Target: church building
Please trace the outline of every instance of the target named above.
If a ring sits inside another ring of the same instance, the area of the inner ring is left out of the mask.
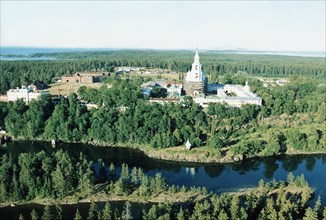
[[[194,102],[204,107],[207,107],[209,103],[225,103],[231,106],[236,107],[240,107],[246,104],[252,104],[260,106],[262,105],[262,99],[258,95],[251,92],[247,81],[245,86],[240,85],[228,84],[208,84],[207,79],[203,72],[198,53],[198,49],[197,48],[191,70],[187,72],[184,82],[183,88],[185,92],[185,95],[193,97]],[[229,95],[232,93],[234,95]]]
[[[198,49],[196,49],[196,52],[194,58],[194,62],[193,62],[191,70],[187,72],[184,82],[184,83],[183,87],[186,95],[191,96],[195,96],[198,94],[205,94],[207,90],[207,79],[204,74],[202,70],[198,53]]]

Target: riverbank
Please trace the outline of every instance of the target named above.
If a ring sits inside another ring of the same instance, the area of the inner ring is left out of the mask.
[[[68,196],[61,199],[47,198],[38,198],[28,201],[21,201],[0,203],[0,208],[9,207],[14,207],[24,205],[38,204],[39,205],[65,205],[88,204],[92,202],[100,203],[111,202],[124,202],[128,201],[134,203],[145,204],[149,203],[154,204],[162,203],[166,202],[174,204],[194,204],[203,201],[216,195],[215,193],[204,193],[201,191],[180,191],[174,192],[164,191],[156,195],[150,196],[139,196],[139,189],[138,189],[128,195],[120,195],[112,193],[107,193],[106,190],[100,190],[85,198],[79,198],[78,194]],[[266,195],[269,197],[285,194],[286,195],[294,195],[298,196],[305,195],[310,198],[313,196],[313,190],[308,186],[297,186],[293,184],[292,185],[273,187],[268,186],[269,182],[265,184],[255,187],[238,189],[237,191],[224,193],[227,195],[234,195],[238,197],[254,195]],[[102,189],[104,184],[99,184],[94,186],[94,188]]]
[[[141,151],[147,156],[154,159],[169,161],[174,162],[197,163],[205,163],[209,164],[216,163],[222,163],[220,164],[239,162],[248,158],[261,158],[266,156],[262,154],[255,154],[250,156],[241,154],[235,154],[231,149],[231,147],[226,147],[219,149],[204,146],[192,148],[191,150],[187,150],[185,146],[178,146],[166,148],[159,149],[155,149],[145,145],[132,145],[120,143],[114,145],[96,141],[94,142],[88,142],[86,143],[94,146],[111,147],[124,147],[136,149]],[[326,147],[324,151],[308,151],[310,152],[296,150],[292,149],[288,149],[284,154],[277,154],[272,156],[287,155],[303,155],[322,154],[326,154]]]
[[[7,207],[13,207],[21,205],[35,204],[44,205],[53,205],[57,204],[64,205],[71,205],[81,203],[101,202],[105,202],[110,201],[110,202],[121,201],[125,202],[126,201],[143,204],[150,203],[161,203],[165,202],[178,203],[196,203],[197,201],[201,201],[207,198],[209,195],[205,195],[200,192],[192,191],[188,191],[180,192],[182,191],[174,192],[164,191],[159,193],[155,195],[145,196],[140,196],[140,190],[139,188],[130,194],[126,195],[116,194],[108,192],[102,188],[107,186],[109,184],[99,184],[94,186],[94,189],[102,189],[95,192],[89,196],[82,198],[77,194],[72,195],[65,197],[61,199],[47,198],[34,198],[33,200],[25,201],[12,201],[8,202],[0,203],[0,208]]]
[[[103,147],[114,147],[129,148],[141,151],[147,156],[151,158],[161,160],[175,162],[194,163],[215,164],[226,164],[239,162],[251,158],[259,158],[268,157],[261,153],[255,154],[250,156],[241,154],[236,154],[232,151],[231,147],[226,147],[219,149],[204,146],[202,147],[196,147],[188,150],[183,146],[178,146],[160,149],[156,149],[146,145],[129,144],[123,143],[111,144],[103,142],[97,141],[90,142],[61,142],[63,143],[82,144],[86,144],[94,146]],[[301,151],[290,148],[288,148],[286,152],[282,154],[277,154],[272,156],[289,155],[305,155],[322,154],[326,154],[326,149],[323,151]],[[16,138],[11,141],[25,141],[25,139],[20,138]],[[37,139],[28,141],[33,141],[48,142],[48,141],[41,139]]]

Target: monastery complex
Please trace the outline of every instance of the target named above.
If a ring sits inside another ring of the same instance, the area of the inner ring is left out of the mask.
[[[235,107],[240,107],[246,104],[252,104],[260,106],[262,105],[262,99],[251,91],[247,81],[245,85],[221,84],[208,84],[208,81],[202,69],[202,67],[197,49],[195,53],[194,60],[192,64],[191,70],[186,73],[183,83],[178,83],[175,81],[170,81],[162,80],[146,82],[141,85],[141,90],[144,95],[151,97],[150,102],[157,102],[161,103],[168,102],[182,102],[184,95],[193,97],[194,102],[204,107],[207,107],[209,103],[225,103],[230,106]],[[22,99],[27,103],[43,94],[43,88],[33,88],[32,84],[31,86],[14,89],[10,89],[7,93],[7,97],[8,101],[15,101],[18,99]],[[61,77],[61,83],[95,83],[100,82],[100,77],[112,75],[108,72],[77,72],[73,75]],[[168,98],[152,97],[152,93],[154,88],[164,89],[168,95]],[[123,72],[139,71],[141,68],[128,68],[124,67],[117,70]]]
[[[206,108],[209,103],[225,103],[231,106],[236,107],[240,107],[245,104],[253,104],[261,106],[262,104],[262,99],[257,95],[251,92],[247,81],[245,86],[240,85],[224,84],[208,84],[205,75],[202,70],[199,57],[198,50],[196,50],[191,70],[187,72],[184,82],[183,86],[185,95],[192,96],[195,103],[196,103]]]

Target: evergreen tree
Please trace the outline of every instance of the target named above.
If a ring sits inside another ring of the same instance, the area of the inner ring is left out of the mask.
[[[96,220],[97,214],[97,207],[94,201],[92,201],[90,205],[90,208],[89,208],[87,220]]]
[[[74,220],[82,220],[82,218],[80,214],[79,209],[77,208],[74,218]]]
[[[131,212],[131,205],[129,201],[127,201],[124,206],[123,208],[122,217],[123,220],[129,220],[133,219]]]
[[[54,217],[56,217],[54,218],[58,220],[62,219],[62,208],[59,203],[56,203],[55,205],[55,209],[56,213]]]
[[[315,205],[313,210],[317,215],[318,219],[320,219],[322,217],[322,213],[321,200],[320,196],[319,195],[315,203]]]
[[[289,173],[288,173],[287,177],[287,181],[289,185],[293,185],[294,183],[295,178],[292,172],[291,172]]]
[[[146,220],[156,220],[158,217],[157,209],[156,205],[152,205],[152,206],[146,215],[146,212],[143,212],[143,219]]]
[[[24,220],[24,218],[22,214],[19,215],[19,220]]]
[[[55,195],[59,198],[63,198],[63,197],[65,194],[65,179],[60,167],[59,163],[58,163],[55,170],[51,175],[53,180],[53,188]]]
[[[109,179],[112,180],[114,179],[115,175],[115,168],[113,163],[111,163],[109,167]]]
[[[232,198],[231,202],[230,211],[232,220],[233,219],[240,219],[240,214],[239,199],[237,195],[235,193]]]
[[[38,220],[39,218],[37,212],[33,209],[30,215],[31,215],[31,220]]]
[[[185,220],[186,219],[185,214],[181,206],[179,211],[179,213],[178,211],[176,218],[177,216],[177,220]]]
[[[41,218],[43,220],[51,220],[52,218],[51,213],[50,206],[46,205],[44,209],[43,214]]]
[[[106,202],[106,203],[103,210],[102,211],[102,219],[105,220],[111,220],[112,218],[112,214],[113,214],[110,203],[108,202]]]
[[[310,207],[308,207],[305,212],[305,214],[303,218],[303,220],[318,220],[318,216],[316,212]]]
[[[222,209],[219,214],[218,216],[218,220],[229,220],[229,218],[227,214],[224,210],[225,209]]]

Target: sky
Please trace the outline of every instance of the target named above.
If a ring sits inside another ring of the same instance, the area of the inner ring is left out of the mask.
[[[326,51],[325,47],[326,5],[325,1],[27,1],[21,1],[1,0],[1,25],[0,46],[9,46],[80,48],[114,48],[191,49],[198,47],[202,49],[237,49],[283,51]]]

